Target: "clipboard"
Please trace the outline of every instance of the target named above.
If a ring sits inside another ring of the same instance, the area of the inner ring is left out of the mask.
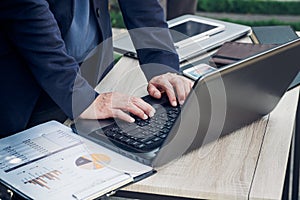
[[[56,121],[51,121],[32,128],[0,140],[0,155],[1,159],[0,182],[23,197],[29,199],[46,199],[83,200],[97,198],[106,195],[108,196],[123,187],[143,179],[155,173],[153,168],[116,153],[73,133],[70,128]]]

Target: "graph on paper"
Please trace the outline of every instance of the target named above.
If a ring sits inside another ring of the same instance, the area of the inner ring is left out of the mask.
[[[134,176],[138,176],[153,169],[140,164],[83,138],[73,133],[71,129],[55,121],[51,121],[41,125],[0,140],[0,180],[23,194],[30,199],[45,199],[54,200],[61,199],[68,200],[92,198],[103,195],[109,190],[114,190],[121,186],[133,181],[133,175],[127,173],[126,169],[137,169],[138,173]]]
[[[77,159],[76,160],[75,162],[76,166],[82,169],[94,170],[101,169],[108,165],[109,164],[111,160],[107,155],[101,154],[91,154],[83,156],[82,156]]]
[[[24,179],[23,182],[25,184],[31,184],[48,189],[51,189],[48,183],[56,180],[60,180],[59,176],[63,173],[62,172],[58,170],[49,170],[47,173],[47,171],[42,173],[38,175],[33,175],[30,177]]]
[[[32,139],[28,139],[15,144],[7,146],[1,149],[0,150],[0,170],[7,172],[9,172],[32,162],[38,161],[38,160],[75,146],[81,144],[81,141],[69,135],[62,131],[58,130],[58,131],[51,132]]]

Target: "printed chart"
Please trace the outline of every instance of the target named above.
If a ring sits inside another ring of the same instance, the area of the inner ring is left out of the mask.
[[[58,170],[53,170],[46,173],[42,174],[38,176],[36,176],[31,179],[27,180],[23,180],[24,184],[31,184],[35,185],[49,189],[50,189],[49,185],[47,184],[51,181],[58,180],[60,180],[59,176],[63,173],[62,172]]]
[[[132,175],[120,170],[116,169],[112,166],[126,165],[126,168],[144,167],[143,165],[114,153],[71,132],[69,128],[54,121],[49,122],[4,139],[0,141],[0,179],[31,199],[47,199],[51,200],[62,199],[66,200],[85,199],[93,199],[119,187],[133,181]]]
[[[82,169],[94,170],[101,169],[109,164],[111,160],[107,155],[101,154],[90,154],[88,155],[79,157],[75,162],[76,166]]]
[[[0,149],[0,170],[7,172],[9,172],[26,165],[39,160],[47,157],[54,154],[67,149],[81,144],[81,141],[69,136],[71,135],[66,134],[62,131],[53,131],[55,132],[48,133],[36,138],[24,140],[24,141]]]

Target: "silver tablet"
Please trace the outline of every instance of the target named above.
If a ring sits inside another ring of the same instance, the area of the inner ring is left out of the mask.
[[[207,38],[224,30],[225,26],[219,23],[216,23],[208,20],[196,18],[194,17],[187,17],[177,21],[169,22],[169,27],[171,35],[175,44],[175,46],[179,47],[186,46],[194,42],[201,40],[207,39]]]
[[[251,28],[248,26],[223,21],[199,16],[193,15],[184,15],[177,18],[168,21],[169,28],[173,39],[176,50],[179,56],[181,62],[197,56],[220,46],[225,42],[232,41],[238,38],[245,36],[251,32]],[[136,52],[128,32],[121,35],[113,41],[114,49],[116,52],[128,55],[128,56],[137,57]],[[149,44],[153,44],[147,41],[143,43]],[[140,37],[141,41],[144,38]]]

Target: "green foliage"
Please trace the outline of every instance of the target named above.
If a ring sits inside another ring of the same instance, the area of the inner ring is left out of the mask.
[[[251,14],[274,14],[287,15],[285,14],[294,15],[300,15],[300,5],[300,1],[286,1],[282,2],[278,1],[246,0],[198,0],[198,10],[204,12],[219,12]],[[251,26],[274,25],[290,25],[296,30],[300,30],[300,16],[299,17],[299,22],[283,22],[278,20],[256,21],[245,21],[226,19],[222,19],[220,20],[228,21]],[[118,4],[116,0],[110,0],[110,11],[112,26],[119,28],[124,28],[125,26],[123,20],[122,15],[119,9]]]
[[[199,11],[210,12],[220,12],[239,13],[248,14],[246,13],[257,14],[270,14],[293,15],[300,15],[300,1],[271,1],[263,0],[265,1],[259,0],[198,0],[198,4],[197,8]]]
[[[125,28],[125,26],[122,15],[120,11],[116,11],[112,10],[111,12],[110,10],[110,15],[111,19],[112,27],[121,28]]]
[[[284,22],[277,20],[272,19],[274,20],[257,21],[249,21],[233,20],[225,18],[223,18],[219,20],[221,20],[236,23],[251,26],[263,26],[280,25],[289,25],[295,30],[300,30],[300,21],[298,22]]]
[[[122,54],[120,54],[116,52],[115,51],[113,55],[114,57],[114,63],[116,63],[122,58]]]
[[[121,28],[125,28],[125,26],[122,15],[120,11],[120,9],[116,0],[110,0],[110,15],[111,19],[112,27]]]

